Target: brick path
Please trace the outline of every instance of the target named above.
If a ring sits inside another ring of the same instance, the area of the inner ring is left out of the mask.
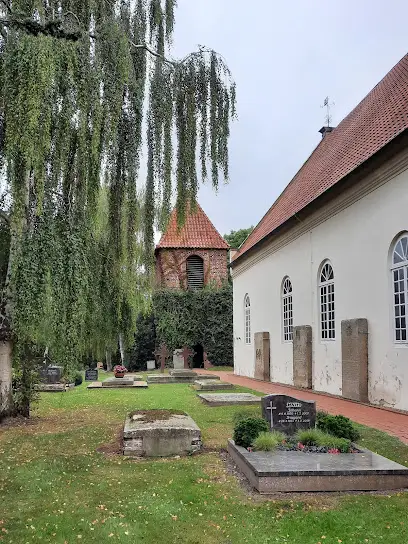
[[[317,407],[331,414],[341,414],[361,424],[376,428],[398,437],[402,441],[408,444],[408,414],[404,414],[370,406],[323,394],[319,394],[294,388],[235,375],[230,372],[215,372],[217,371],[199,369],[198,372],[214,374],[220,376],[221,380],[268,394],[283,394],[316,401]]]

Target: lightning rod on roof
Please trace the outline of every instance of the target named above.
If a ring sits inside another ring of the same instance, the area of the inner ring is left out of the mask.
[[[329,96],[326,96],[326,97],[322,106],[320,107],[322,108],[326,108],[325,123],[326,121],[327,127],[330,127],[332,119],[332,116],[330,112],[331,107],[335,105],[335,103],[333,102],[329,102]]]

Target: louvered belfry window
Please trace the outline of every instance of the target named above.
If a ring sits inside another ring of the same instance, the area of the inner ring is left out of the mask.
[[[202,289],[204,285],[204,262],[202,258],[196,255],[193,255],[187,258],[187,284],[188,288],[193,290]]]

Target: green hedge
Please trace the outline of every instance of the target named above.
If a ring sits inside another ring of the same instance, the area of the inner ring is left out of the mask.
[[[220,289],[209,287],[197,291],[165,290],[159,290],[154,293],[153,300],[157,339],[157,343],[165,342],[168,348],[172,350],[186,346],[193,347],[198,344],[202,345],[207,353],[208,359],[215,365],[233,365],[233,322],[232,287],[227,284]]]

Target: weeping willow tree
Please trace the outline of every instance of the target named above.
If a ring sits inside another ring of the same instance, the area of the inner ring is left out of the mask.
[[[195,204],[199,180],[209,178],[216,189],[221,178],[228,179],[228,144],[230,124],[235,115],[235,87],[225,62],[216,52],[202,48],[177,61],[170,56],[175,17],[176,0],[0,0],[0,164],[5,205],[0,215],[9,232],[10,245],[1,302],[0,331],[0,414],[12,410],[9,369],[12,360],[20,385],[18,408],[28,414],[31,388],[27,346],[46,347],[68,373],[85,353],[100,355],[116,346],[119,332],[125,342],[131,340],[137,311],[146,303],[146,293],[152,267],[154,226],[163,227],[168,219],[171,204],[175,198],[181,224],[188,204]],[[141,162],[147,175],[139,172]]]

